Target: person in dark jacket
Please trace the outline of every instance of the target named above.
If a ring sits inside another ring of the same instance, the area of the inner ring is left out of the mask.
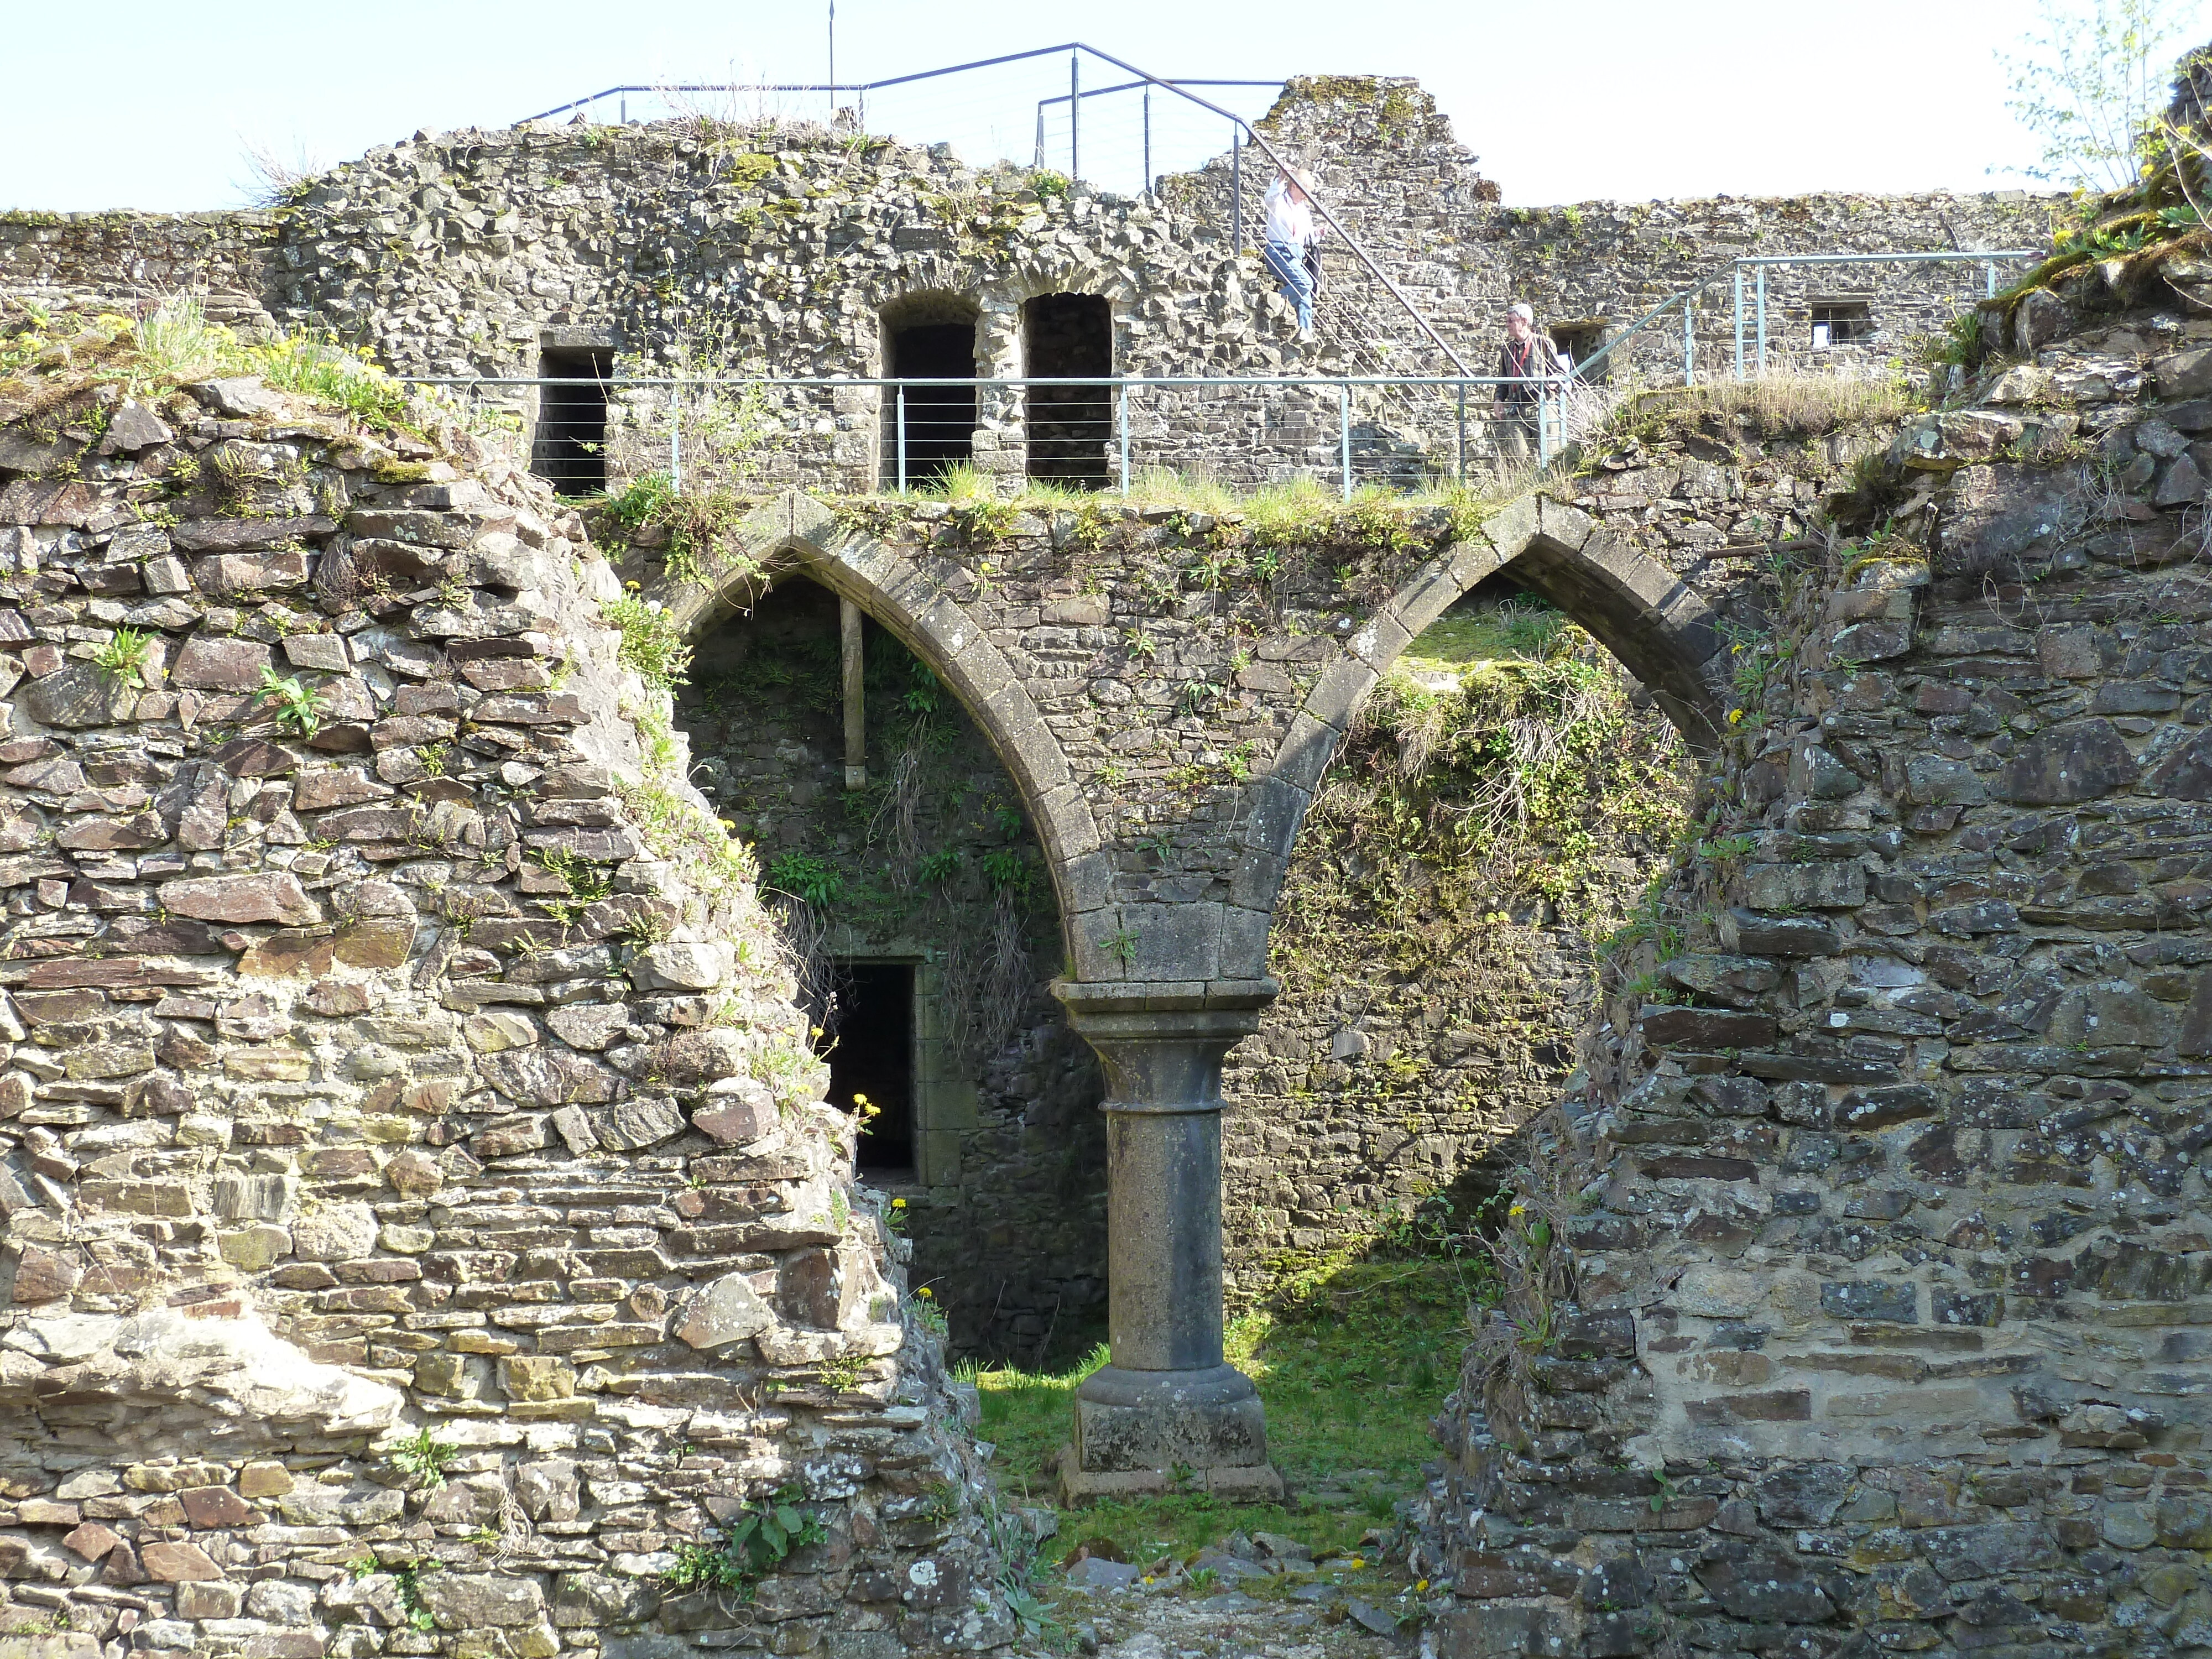
[[[1565,366],[1553,343],[1534,328],[1533,309],[1526,302],[1516,302],[1508,308],[1497,374],[1501,380],[1492,410],[1500,464],[1522,465],[1541,451],[1539,432],[1543,378],[1561,374]]]

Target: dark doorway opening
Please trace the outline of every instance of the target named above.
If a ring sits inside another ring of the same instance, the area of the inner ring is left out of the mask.
[[[973,460],[975,429],[979,419],[975,386],[975,324],[972,315],[962,320],[945,320],[939,307],[907,320],[885,321],[887,371],[889,378],[963,380],[965,385],[908,386],[886,394],[884,482],[886,487],[920,487],[937,481],[951,465]],[[899,415],[903,400],[903,432]]]
[[[1102,489],[1110,480],[1109,453],[1114,434],[1113,390],[1109,384],[1027,387],[1028,476]],[[1035,377],[1110,376],[1113,373],[1111,307],[1103,296],[1057,293],[1032,298],[1023,307],[1027,374]]]
[[[566,497],[588,496],[605,491],[607,483],[605,446],[608,409],[606,381],[612,373],[612,351],[586,349],[549,349],[541,353],[539,378],[571,383],[541,386],[532,470],[551,483],[556,493]]]
[[[857,1140],[856,1162],[860,1170],[910,1177],[917,1164],[915,1140],[915,969],[911,963],[842,961],[833,964],[831,1006],[825,1033],[831,1077],[828,1097],[832,1104],[849,1112],[859,1111],[862,1099],[872,1109]]]

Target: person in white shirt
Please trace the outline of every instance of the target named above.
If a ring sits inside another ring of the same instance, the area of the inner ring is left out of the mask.
[[[1297,308],[1301,339],[1311,339],[1314,331],[1313,313],[1316,283],[1306,264],[1309,251],[1316,247],[1326,233],[1311,208],[1310,195],[1316,184],[1312,174],[1303,168],[1283,171],[1266,192],[1266,262]]]

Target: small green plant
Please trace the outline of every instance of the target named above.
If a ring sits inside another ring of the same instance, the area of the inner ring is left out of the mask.
[[[772,1498],[742,1510],[726,1524],[718,1544],[680,1543],[676,1548],[677,1563],[664,1574],[664,1583],[679,1591],[713,1589],[750,1601],[760,1581],[794,1550],[826,1540],[829,1530],[817,1514],[799,1508],[804,1490],[796,1485],[781,1487]]]
[[[99,649],[93,659],[96,671],[111,683],[126,684],[140,676],[150,652],[153,638],[152,633],[122,626]]]
[[[1034,870],[1019,850],[999,849],[984,853],[980,860],[980,867],[985,878],[994,889],[1018,896],[1029,892],[1034,880]]]
[[[633,670],[649,685],[665,691],[686,682],[692,653],[674,618],[658,604],[625,596],[603,606],[604,616],[623,634],[617,657],[622,665]]]
[[[426,1634],[435,1630],[435,1619],[421,1595],[420,1581],[424,1575],[442,1571],[444,1564],[433,1557],[416,1561],[398,1564],[388,1569],[396,1583],[398,1599],[411,1628]]]
[[[274,717],[280,726],[287,726],[303,738],[311,738],[319,731],[327,699],[319,691],[305,685],[297,675],[280,678],[271,667],[264,665],[261,672],[260,702],[265,706],[273,706]]]
[[[958,848],[939,848],[921,855],[915,862],[915,874],[918,880],[927,884],[939,884],[949,879],[958,869],[962,862],[962,853]]]
[[[566,899],[546,898],[540,900],[548,912],[565,926],[574,926],[589,908],[611,896],[613,881],[605,870],[568,848],[533,848],[530,856],[544,869],[561,879],[570,896]]]
[[[445,1486],[446,1471],[462,1449],[457,1443],[436,1440],[433,1429],[427,1426],[394,1448],[391,1455],[392,1464],[409,1478],[417,1490],[434,1491]]]
[[[634,532],[661,520],[669,514],[679,497],[668,472],[654,471],[635,477],[620,492],[603,495],[596,505],[624,530]]]
[[[829,861],[816,855],[793,851],[781,854],[770,863],[766,876],[775,888],[818,908],[834,903],[843,895],[844,878]]]
[[[910,1321],[915,1327],[932,1335],[942,1338],[949,1333],[949,1321],[942,1307],[939,1304],[930,1285],[918,1287],[904,1304]]]
[[[817,1369],[817,1380],[823,1388],[832,1395],[848,1393],[856,1389],[867,1371],[868,1361],[865,1356],[854,1353],[823,1362]]]

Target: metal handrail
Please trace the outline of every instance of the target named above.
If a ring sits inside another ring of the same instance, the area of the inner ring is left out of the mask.
[[[630,388],[667,390],[669,396],[670,476],[672,485],[682,485],[681,409],[678,394],[688,387],[895,388],[899,489],[907,489],[908,388],[942,387],[971,390],[1041,387],[1081,388],[1110,393],[1118,441],[1121,490],[1128,494],[1132,475],[1129,393],[1147,387],[1334,387],[1339,416],[1339,466],[1342,496],[1349,501],[1354,490],[1352,391],[1358,387],[1421,386],[1456,389],[1461,474],[1464,477],[1467,463],[1467,394],[1471,388],[1533,386],[1536,393],[1535,440],[1539,467],[1548,467],[1564,436],[1564,394],[1573,376],[1565,373],[1528,376],[1466,375],[1261,375],[1257,376],[1139,375],[954,377],[793,376],[394,376],[404,385],[453,388],[588,386],[607,391]]]
[[[2032,250],[1953,250],[1881,254],[1809,253],[1739,257],[1662,301],[1573,368],[1578,378],[1669,311],[1680,307],[1684,319],[1684,385],[1694,385],[1693,304],[1699,295],[1732,273],[1735,283],[1736,379],[1745,380],[1743,274],[1747,269],[1756,269],[1759,374],[1765,373],[1765,270],[1771,266],[1828,264],[1836,265],[1932,263],[1984,263],[1989,267],[1988,292],[1994,295],[1996,262],[2041,258]]]
[[[1077,40],[933,70],[865,82],[799,84],[635,86],[612,88],[528,118],[528,121],[545,119],[612,95],[630,92],[690,91],[866,92],[1062,52],[1071,54],[1071,107],[1079,108],[1080,88],[1074,84],[1075,54],[1086,52],[1147,84],[1158,86],[1227,121],[1258,148],[1279,171],[1288,173],[1290,166],[1243,117],[1185,89],[1185,84],[1156,76],[1109,53]],[[1317,196],[1309,196],[1310,202],[1325,222],[1463,377],[1468,373],[1467,363],[1432,326],[1427,319]]]

